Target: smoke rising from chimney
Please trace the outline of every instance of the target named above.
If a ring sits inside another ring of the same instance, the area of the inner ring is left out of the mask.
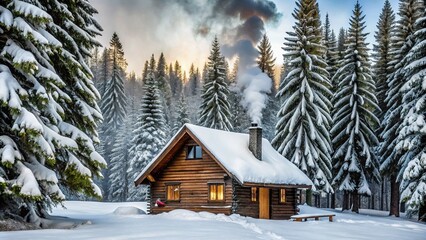
[[[258,53],[256,46],[260,40],[265,30],[265,23],[277,24],[282,15],[277,9],[274,2],[267,0],[216,0],[208,1],[208,7],[204,1],[177,0],[187,12],[191,14],[203,13],[196,21],[194,32],[199,35],[206,36],[218,34],[221,42],[223,44],[222,51],[225,57],[231,58],[238,56],[240,60],[239,63],[239,76],[237,80],[237,85],[243,94],[243,98],[241,104],[247,109],[252,121],[260,124],[262,119],[262,111],[266,105],[267,99],[267,93],[270,93],[272,85],[272,80],[257,67],[256,60]]]

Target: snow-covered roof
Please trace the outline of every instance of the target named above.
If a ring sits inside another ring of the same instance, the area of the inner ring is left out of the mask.
[[[269,141],[263,138],[262,141],[262,161],[257,159],[248,148],[249,140],[249,134],[244,134],[213,129],[186,123],[183,127],[193,134],[197,139],[213,156],[219,163],[241,183],[268,184],[291,185],[313,185],[312,181],[300,170],[293,164],[276,151],[271,145]],[[157,162],[162,154],[174,140],[172,139],[157,157],[147,165],[135,180],[136,181],[148,171],[152,170],[151,166]],[[178,134],[173,137],[176,138],[183,129],[181,129]]]

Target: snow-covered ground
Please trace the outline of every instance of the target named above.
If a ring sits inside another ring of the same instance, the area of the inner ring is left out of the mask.
[[[284,220],[264,220],[242,217],[238,215],[229,216],[212,214],[204,212],[199,213],[183,210],[176,210],[172,212],[158,215],[144,215],[143,211],[147,208],[145,203],[110,203],[65,201],[66,210],[60,207],[54,209],[52,214],[79,220],[87,223],[72,229],[57,229],[10,232],[0,232],[0,239],[16,240],[14,239],[41,239],[45,240],[54,239],[153,239],[171,239],[175,240],[184,239],[289,239],[391,239],[426,240],[426,225],[401,218],[387,217],[384,212],[367,210],[362,211],[361,214],[344,213],[333,211],[336,215],[334,222],[328,222],[328,218],[324,218],[319,221],[295,222]],[[317,209],[301,205],[301,213],[324,213],[324,210]]]

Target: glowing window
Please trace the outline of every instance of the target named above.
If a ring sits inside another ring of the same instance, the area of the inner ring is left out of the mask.
[[[223,201],[224,199],[224,184],[209,184],[209,200],[212,201]]]
[[[167,194],[166,199],[169,201],[179,201],[180,199],[180,184],[167,184]]]
[[[280,203],[285,203],[286,201],[286,189],[280,189]]]
[[[252,202],[256,202],[257,200],[257,189],[256,187],[252,187],[251,190],[251,200]]]

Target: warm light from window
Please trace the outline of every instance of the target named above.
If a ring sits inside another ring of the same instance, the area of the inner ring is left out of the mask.
[[[257,200],[257,189],[256,187],[252,187],[251,190],[251,200],[252,202],[256,202]]]
[[[284,189],[280,189],[280,201],[281,203],[285,203],[286,201],[286,190]]]
[[[170,201],[178,201],[180,198],[180,186],[179,184],[175,184],[173,185],[167,185],[167,197],[166,199]]]
[[[214,201],[220,201],[224,200],[224,184],[210,184],[209,187],[209,200]]]

